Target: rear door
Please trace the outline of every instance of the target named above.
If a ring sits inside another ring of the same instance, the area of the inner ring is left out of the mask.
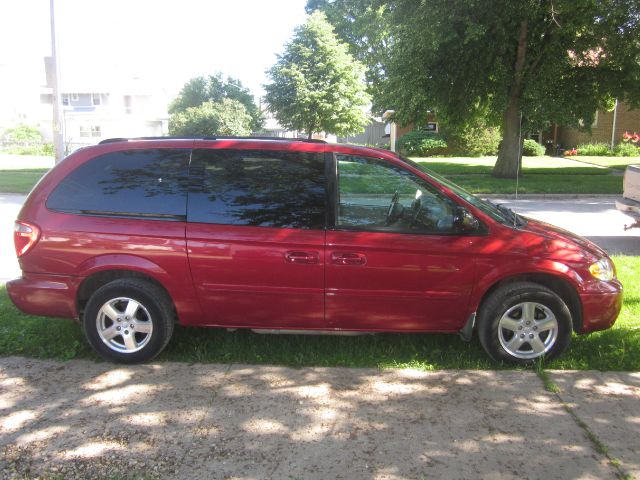
[[[324,257],[326,194],[324,153],[285,151],[230,149],[194,149],[191,162],[187,221],[187,239],[189,259],[194,283],[209,325],[263,328],[324,328]]]

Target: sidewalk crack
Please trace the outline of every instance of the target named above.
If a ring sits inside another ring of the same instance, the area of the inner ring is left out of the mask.
[[[552,394],[564,409],[571,417],[576,424],[584,433],[591,443],[596,452],[605,457],[612,468],[614,469],[616,478],[620,480],[631,480],[631,475],[624,470],[619,459],[611,455],[609,448],[597,435],[589,426],[564,399],[560,395],[561,391],[560,387],[553,381],[545,370],[541,368],[536,368],[537,374],[543,384],[546,391]]]

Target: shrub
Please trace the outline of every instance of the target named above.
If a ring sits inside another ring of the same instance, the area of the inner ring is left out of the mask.
[[[501,138],[501,134],[498,128],[489,127],[481,120],[474,124],[468,125],[462,129],[454,128],[449,129],[446,125],[442,126],[446,129],[445,135],[449,148],[448,154],[473,157],[497,154]]]
[[[545,147],[541,145],[533,139],[525,139],[523,143],[523,149],[522,154],[525,156],[541,156],[545,154]]]
[[[627,142],[624,142],[619,144],[615,147],[614,152],[615,156],[626,157],[640,157],[640,148],[631,143]]]
[[[37,144],[26,146],[13,146],[8,148],[5,152],[10,154],[25,155],[54,156],[54,148],[53,144],[46,143],[44,144]]]
[[[614,154],[609,145],[606,143],[599,142],[601,143],[581,144],[577,148],[579,155],[584,156],[613,156]]]
[[[415,130],[404,135],[398,139],[397,148],[402,154],[410,156],[431,156],[445,153],[447,147],[447,143],[441,135],[433,132],[428,132]]]
[[[41,143],[42,141],[42,136],[37,127],[24,124],[19,124],[14,127],[5,130],[3,135],[5,143],[25,145]]]

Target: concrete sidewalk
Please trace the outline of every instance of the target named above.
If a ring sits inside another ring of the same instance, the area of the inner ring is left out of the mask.
[[[537,375],[530,371],[419,371],[328,368],[289,369],[284,367],[165,363],[128,367],[82,361],[58,362],[11,357],[0,359],[0,441],[2,478],[31,478],[45,474],[68,478],[161,478],[314,479],[529,478],[613,479],[624,474],[640,479],[640,373],[554,372],[551,377],[563,388],[560,396],[547,392]],[[619,459],[618,467],[596,445],[599,441],[608,449],[609,457]]]

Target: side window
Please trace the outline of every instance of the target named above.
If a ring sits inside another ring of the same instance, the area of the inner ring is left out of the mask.
[[[347,155],[336,155],[338,180],[338,196],[336,218],[336,227],[397,232],[407,232],[441,234],[455,233],[454,220],[457,205],[429,184],[410,172],[381,160]]]
[[[325,224],[326,188],[323,153],[240,150],[194,150],[190,171],[190,184],[188,221],[193,222],[287,228],[322,229]]]
[[[123,151],[105,154],[88,161],[67,175],[53,191],[45,203],[49,209],[65,212],[104,215],[169,218],[184,220],[186,215],[187,173],[190,149],[151,149]]]

